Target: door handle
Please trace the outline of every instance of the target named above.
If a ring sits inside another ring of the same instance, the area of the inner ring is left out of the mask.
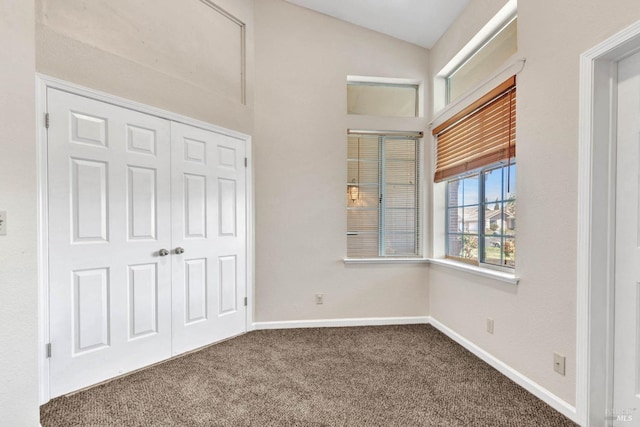
[[[165,256],[169,255],[169,251],[165,249],[160,249],[158,253],[158,255],[162,257]]]
[[[179,255],[184,253],[185,252],[184,248],[180,247],[176,247],[174,251],[174,252],[176,252],[174,253]]]

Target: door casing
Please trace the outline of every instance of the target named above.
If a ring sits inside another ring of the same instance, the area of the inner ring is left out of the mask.
[[[48,279],[49,275],[48,256],[48,231],[47,133],[45,118],[47,110],[47,88],[53,88],[130,109],[228,136],[245,142],[247,163],[246,174],[246,248],[247,252],[246,273],[246,293],[247,297],[246,324],[247,333],[254,329],[254,267],[255,263],[254,224],[254,208],[252,146],[251,136],[178,114],[112,95],[41,74],[36,74],[36,103],[38,111],[36,126],[38,203],[37,222],[38,247],[38,327],[39,403],[43,404],[50,400],[49,385],[49,360],[47,356],[47,346],[49,342],[49,298]]]
[[[577,348],[576,407],[578,422],[583,426],[605,426],[606,409],[612,406],[613,362],[613,304],[615,245],[615,204],[617,93],[617,62],[640,49],[640,21],[629,27],[582,54],[580,60],[578,213],[577,260]]]

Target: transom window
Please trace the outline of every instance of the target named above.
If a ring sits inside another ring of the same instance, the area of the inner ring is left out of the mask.
[[[390,83],[349,81],[347,85],[347,113],[351,115],[366,115],[386,117],[418,117],[419,113],[419,100],[418,93],[419,85],[415,84],[400,84]]]
[[[347,217],[347,258],[403,257],[417,257],[421,255],[420,229],[420,168],[419,139],[422,133],[360,133],[352,131],[348,136]]]
[[[446,76],[446,102],[447,104],[457,99],[463,94],[472,89],[488,76],[499,66],[517,52],[517,18],[513,17],[501,27],[482,44],[465,60]]]

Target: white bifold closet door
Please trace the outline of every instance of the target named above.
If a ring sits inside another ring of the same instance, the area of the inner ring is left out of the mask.
[[[50,124],[48,131],[48,241],[49,267],[50,397],[56,397],[245,331],[245,289],[246,243],[244,141],[52,88],[46,91]]]

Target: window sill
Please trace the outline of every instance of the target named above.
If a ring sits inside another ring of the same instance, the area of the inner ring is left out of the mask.
[[[428,263],[446,267],[476,275],[493,279],[516,285],[519,283],[520,278],[514,274],[490,269],[445,259],[428,259]]]
[[[425,264],[429,263],[429,260],[425,258],[394,258],[388,257],[390,258],[347,258],[343,259],[344,264]]]

